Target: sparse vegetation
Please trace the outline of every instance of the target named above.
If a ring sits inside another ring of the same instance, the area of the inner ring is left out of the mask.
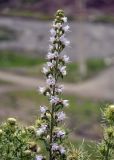
[[[75,147],[79,147],[80,143],[82,143],[82,142],[81,138],[85,138],[84,147],[88,152],[92,153],[92,157],[95,158],[96,155],[94,151],[95,149],[94,143],[91,139],[95,140],[99,140],[102,134],[102,132],[101,128],[99,124],[101,120],[100,112],[100,108],[104,108],[106,104],[111,104],[111,102],[97,102],[90,100],[80,98],[73,95],[65,95],[64,97],[65,99],[69,98],[70,103],[70,107],[66,109],[67,114],[69,118],[69,123],[66,125],[68,125],[70,130],[73,134],[74,135],[70,137],[71,143],[72,141],[75,146]],[[6,110],[6,115],[0,115],[2,122],[6,118],[10,116],[18,117],[18,120],[20,120],[28,124],[30,124],[34,121],[39,109],[39,106],[43,104],[47,104],[47,100],[39,94],[34,90],[27,90],[23,91],[14,91],[4,95],[4,99],[1,94],[1,106],[7,106],[3,110]],[[8,115],[8,110],[11,110],[12,114],[10,112]],[[3,108],[1,107],[1,111]]]
[[[11,29],[4,26],[0,27],[0,41],[13,40],[17,39],[16,38],[16,34],[15,31]]]
[[[0,51],[0,66],[1,68],[10,67],[29,67],[41,64],[45,63],[44,62],[43,58],[36,58],[32,57],[34,58],[25,55],[20,52],[11,51],[5,50],[7,51],[2,50],[4,51]]]
[[[11,51],[5,50],[7,51],[0,51],[0,68],[5,68],[9,67],[9,69],[12,68],[17,67],[18,69],[23,67],[26,68],[26,69],[23,74],[35,77],[42,77],[41,70],[43,64],[44,64],[45,61],[46,60],[40,57],[36,58],[37,57],[26,56],[26,54],[15,51]],[[91,58],[93,59],[89,59],[86,61],[87,69],[87,74],[86,76],[82,78],[80,75],[79,71],[78,64],[77,62],[73,62],[69,64],[68,65],[68,73],[69,73],[64,81],[67,82],[73,83],[83,81],[81,80],[85,80],[94,76],[108,67],[103,59]]]

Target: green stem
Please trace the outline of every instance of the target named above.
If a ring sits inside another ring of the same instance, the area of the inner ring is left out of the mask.
[[[52,105],[51,118],[50,133],[50,153],[49,160],[52,160],[52,150],[51,149],[52,145],[52,141],[53,129],[53,116],[54,110],[54,106]]]
[[[105,158],[105,160],[109,160],[109,152],[110,148],[108,147]]]
[[[109,156],[110,148],[110,142],[109,140],[107,147],[106,155],[105,156],[105,160],[109,160]]]
[[[54,122],[53,124],[54,120],[54,107],[55,107],[54,103],[51,107],[51,116],[50,129],[50,143],[49,141],[50,145],[49,158],[49,160],[53,160],[52,150],[52,146],[53,138],[52,140],[53,136]],[[56,92],[55,94],[55,88],[58,80],[58,76],[57,72],[59,60],[58,58],[56,61],[55,71],[54,69],[55,73],[54,72],[55,81],[55,85],[53,87],[53,92],[52,96],[55,96]],[[61,50],[59,48],[59,43],[58,45],[57,51],[60,55]],[[59,38],[61,35],[58,35]]]
[[[55,105],[53,104],[51,107],[51,120],[50,124],[51,122],[50,127],[50,149],[49,156],[49,160],[52,160],[53,159],[52,154],[52,148],[51,150],[52,146],[52,139],[53,133],[54,123],[53,125],[54,119],[54,109]],[[57,72],[56,74],[57,71],[58,61],[57,59],[55,70],[55,76],[54,74],[55,78],[55,85],[53,87],[53,96],[55,96],[55,87],[57,83],[58,77]]]

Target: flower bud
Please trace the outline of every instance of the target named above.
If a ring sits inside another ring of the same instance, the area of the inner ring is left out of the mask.
[[[47,135],[47,140],[50,140],[50,135]]]
[[[34,152],[37,152],[37,144],[34,142],[28,142],[30,150]]]
[[[56,12],[56,16],[58,16],[63,17],[64,15],[64,11],[63,10],[59,10]]]
[[[26,129],[31,133],[35,133],[35,127],[34,126],[30,126]]]
[[[8,118],[7,123],[8,121],[9,125],[15,125],[16,123],[16,119],[14,118]]]
[[[24,135],[26,135],[26,131],[24,130],[22,130],[21,134]]]
[[[60,20],[60,16],[56,16],[56,19],[59,20]]]
[[[50,113],[46,113],[47,118],[51,119],[49,118],[51,118],[51,114]]]
[[[0,131],[0,136],[2,136],[3,132],[1,128]]]
[[[110,105],[109,107],[111,112],[113,112],[114,114],[114,105]]]
[[[107,109],[106,107],[105,113],[104,113],[106,118],[110,121],[113,122],[114,122],[114,105],[109,105]]]
[[[109,138],[113,136],[114,132],[114,128],[110,127],[109,129],[108,127],[106,131]]]

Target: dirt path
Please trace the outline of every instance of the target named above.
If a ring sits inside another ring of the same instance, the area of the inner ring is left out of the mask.
[[[75,95],[84,97],[89,98],[99,99],[104,100],[102,99],[109,100],[114,100],[114,66],[105,71],[101,74],[96,77],[92,79],[79,84],[65,84],[65,92],[68,93]],[[39,86],[43,86],[44,85],[44,81],[41,79],[32,78],[24,76],[22,76],[15,74],[2,71],[0,71],[0,79],[3,80],[10,82],[14,84],[19,88],[24,88],[22,87],[29,89],[35,89]],[[0,86],[0,92],[1,94],[1,89],[3,90]]]

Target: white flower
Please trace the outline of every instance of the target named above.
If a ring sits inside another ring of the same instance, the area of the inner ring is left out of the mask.
[[[65,135],[65,132],[61,130],[60,130],[56,132],[56,134],[58,138],[62,137],[62,139]]]
[[[63,42],[63,44],[66,39],[64,35],[63,34],[60,38],[61,42]]]
[[[36,132],[37,135],[39,136],[43,134],[43,132],[44,134],[47,129],[47,125],[45,125],[43,124]]]
[[[64,42],[65,46],[69,46],[70,45],[70,41],[66,39],[65,40]]]
[[[47,108],[46,106],[40,106],[40,112],[44,114],[46,112]]]
[[[55,151],[59,149],[59,145],[57,143],[53,143],[52,146],[52,151]]]
[[[39,87],[39,91],[42,95],[43,94],[46,88],[44,87]]]
[[[63,92],[64,86],[62,85],[58,86],[55,88],[55,90],[56,92],[61,93]]]
[[[56,61],[54,60],[52,60],[52,64],[55,65],[56,65]],[[54,55],[57,56],[58,56],[58,54],[58,53]]]
[[[63,17],[62,19],[66,24],[67,21],[67,17]]]
[[[59,97],[55,96],[51,96],[50,101],[51,104],[57,104],[59,101]]]
[[[49,77],[48,75],[48,79],[46,81],[48,85],[55,85],[55,78],[50,75]]]
[[[50,31],[51,35],[54,36],[56,35],[56,33],[55,29],[52,28]]]
[[[52,62],[47,62],[47,66],[51,68],[53,68],[56,63],[56,61],[52,60]],[[54,56],[55,56],[55,55],[54,54]]]
[[[67,25],[63,27],[63,30],[66,32],[68,32],[70,28],[69,25]]]
[[[61,23],[57,23],[56,26],[59,30],[62,26],[62,24]]]
[[[53,46],[51,45],[49,45],[49,50],[50,52],[53,48]]]
[[[47,59],[49,59],[49,60],[54,58],[54,54],[50,52],[47,54]]]
[[[56,59],[59,55],[57,51],[54,52],[54,56]]]
[[[47,66],[51,68],[54,66],[52,62],[47,62]]]
[[[55,49],[57,50],[59,45],[58,44],[57,42],[55,45]]]
[[[46,74],[49,72],[49,68],[45,67],[44,66],[42,71],[45,75]]]
[[[66,114],[62,111],[60,113],[59,111],[56,115],[57,117],[57,121],[62,121],[66,118]]]
[[[63,55],[63,59],[65,63],[69,63],[70,59],[69,56],[65,55]]]
[[[55,41],[55,37],[53,36],[51,37],[50,38],[50,42],[53,43]]]
[[[55,23],[57,24],[53,23],[53,27],[58,28],[56,29],[60,29],[62,26],[62,24],[60,23]]]
[[[61,154],[65,154],[66,151],[64,147],[62,145],[61,147],[60,145],[59,150]]]
[[[37,135],[39,136],[43,134],[45,132],[41,129],[43,128],[39,128],[36,132]]]
[[[50,96],[50,93],[48,92],[46,92],[46,96]]]
[[[47,55],[47,58],[48,60],[56,58],[59,56],[58,52],[55,51],[54,53],[49,52]]]
[[[63,146],[59,146],[57,143],[53,143],[52,145],[52,149],[51,147],[52,151],[56,151],[59,150],[61,154],[65,154],[66,151],[64,147]]]
[[[47,129],[47,125],[43,124],[42,127],[43,130],[45,131]]]
[[[66,66],[59,66],[59,69],[63,76],[64,74],[64,77],[67,73],[66,70]]]
[[[62,102],[65,107],[69,106],[69,101],[67,100],[63,100]]]
[[[37,155],[36,158],[36,160],[43,160],[43,156],[41,155]]]
[[[70,45],[70,41],[65,38],[63,34],[60,38],[61,42],[66,46],[69,46]]]

